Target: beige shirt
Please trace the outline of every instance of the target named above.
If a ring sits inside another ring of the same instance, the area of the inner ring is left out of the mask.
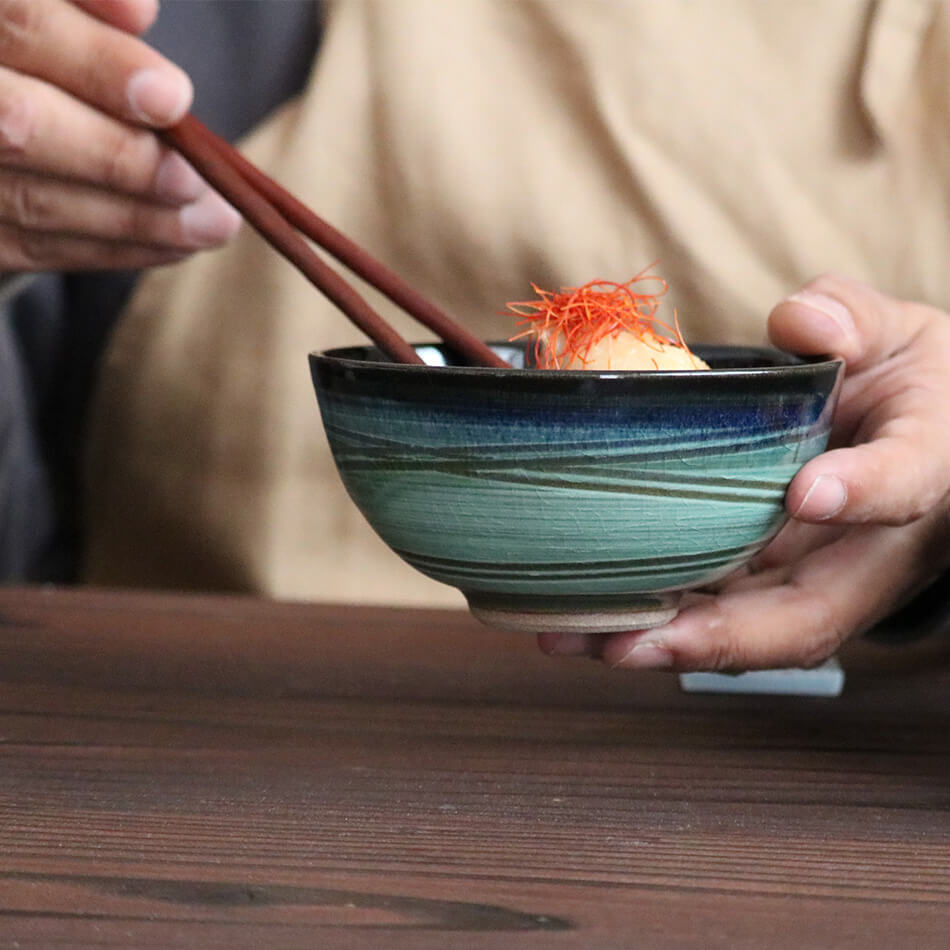
[[[301,198],[483,336],[506,337],[514,330],[503,303],[526,296],[531,281],[554,288],[602,277],[623,281],[656,259],[686,334],[693,341],[761,342],[767,313],[777,300],[822,270],[840,270],[889,292],[950,308],[950,7],[935,0],[520,0],[348,0],[334,7],[309,89],[253,135],[246,152]],[[108,353],[90,432],[88,580],[100,583],[244,589],[282,597],[403,603],[461,603],[460,595],[416,574],[383,548],[345,496],[329,458],[308,374],[307,353],[362,338],[293,268],[247,229],[228,247],[159,272],[143,283]],[[409,320],[369,295],[408,337],[427,339]]]

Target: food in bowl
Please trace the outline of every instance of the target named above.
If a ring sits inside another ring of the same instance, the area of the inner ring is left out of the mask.
[[[627,370],[632,371],[709,369],[708,365],[691,351],[681,333],[675,310],[672,324],[661,321],[657,315],[660,299],[667,289],[667,283],[661,278],[645,270],[624,283],[596,279],[579,287],[568,287],[554,293],[531,284],[537,296],[530,300],[509,302],[508,308],[525,328],[512,339],[526,339],[532,343],[533,365],[545,369]]]

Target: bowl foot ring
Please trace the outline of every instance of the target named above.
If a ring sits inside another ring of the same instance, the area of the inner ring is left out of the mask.
[[[679,596],[652,600],[648,603],[623,606],[593,606],[574,609],[536,609],[495,605],[469,600],[469,608],[472,615],[483,624],[504,631],[535,633],[599,634],[646,629],[663,625],[674,619],[679,611]]]

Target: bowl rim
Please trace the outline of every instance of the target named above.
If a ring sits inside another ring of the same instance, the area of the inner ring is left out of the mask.
[[[810,356],[790,353],[771,346],[728,344],[691,344],[691,351],[702,357],[725,357],[731,353],[735,359],[741,354],[767,356],[781,361],[772,365],[750,366],[712,366],[707,370],[682,369],[670,370],[608,370],[520,368],[504,368],[428,363],[424,365],[397,363],[386,358],[372,359],[358,355],[379,352],[377,347],[369,343],[333,347],[326,350],[311,351],[308,356],[313,364],[414,375],[449,370],[453,376],[499,378],[537,378],[574,380],[585,379],[619,379],[670,380],[678,378],[746,379],[809,375],[818,371],[844,367],[844,357],[826,354]],[[438,341],[410,343],[416,351],[445,351],[451,348]],[[510,341],[488,341],[489,346],[510,351],[526,348]]]

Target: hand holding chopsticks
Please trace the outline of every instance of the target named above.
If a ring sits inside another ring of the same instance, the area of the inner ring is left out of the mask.
[[[504,368],[509,365],[487,346],[349,238],[335,229],[247,160],[227,142],[214,134],[190,114],[179,123],[156,134],[190,161],[196,170],[243,215],[261,236],[292,263],[389,357],[398,363],[423,363],[414,350],[356,291],[311,249],[306,236],[432,331],[470,365]]]

